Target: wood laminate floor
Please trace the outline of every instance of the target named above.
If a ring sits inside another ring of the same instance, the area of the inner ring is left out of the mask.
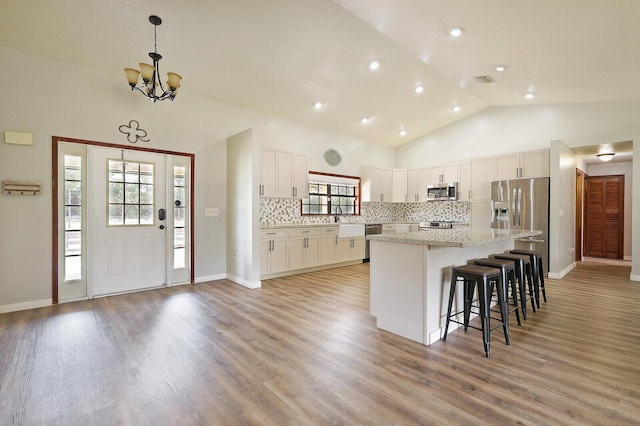
[[[369,266],[365,264],[265,281],[262,289],[252,290],[223,281],[118,296],[0,315],[0,425],[68,424],[73,425],[116,424],[134,425],[247,424],[297,425],[326,424],[474,424],[586,424],[609,425],[640,424],[640,283],[629,281],[629,267],[582,263],[563,280],[547,279],[548,302],[521,327],[511,324],[511,346],[505,346],[499,332],[493,333],[491,359],[484,358],[480,332],[455,330],[446,341],[427,347],[377,329],[369,312]]]

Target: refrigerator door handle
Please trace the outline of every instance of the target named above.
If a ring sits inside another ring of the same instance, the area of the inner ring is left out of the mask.
[[[511,222],[513,227],[517,226],[516,217],[517,219],[517,208],[518,204],[517,195],[517,189],[513,188],[511,200],[512,221]]]
[[[522,228],[522,189],[518,187],[517,192],[517,224],[519,228]]]

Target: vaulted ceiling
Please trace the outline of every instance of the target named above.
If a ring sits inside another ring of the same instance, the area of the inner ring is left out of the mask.
[[[153,50],[153,27],[147,19],[152,13],[164,19],[157,32],[162,72],[175,71],[183,76],[181,91],[393,146],[400,145],[490,106],[512,106],[538,104],[640,100],[640,0],[335,0],[213,0],[209,1],[135,0],[3,0],[0,4],[0,44],[66,62],[103,70],[122,82],[123,97],[130,95],[122,68],[148,60],[147,53]],[[451,37],[447,30],[454,25],[465,28],[460,38]],[[475,77],[489,76],[493,83],[478,83]],[[372,59],[380,62],[376,71],[368,69]],[[496,65],[507,65],[504,72],[495,71]],[[316,101],[324,103],[321,109],[313,108]],[[414,91],[419,85],[425,89],[421,94]],[[525,99],[527,93],[534,93],[534,99]]]

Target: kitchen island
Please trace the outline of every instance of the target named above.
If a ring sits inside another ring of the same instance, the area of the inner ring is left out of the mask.
[[[455,227],[451,229],[426,230],[396,234],[383,234],[366,237],[371,241],[370,266],[370,312],[377,318],[377,327],[427,345],[439,340],[444,332],[452,267],[465,264],[471,259],[485,257],[514,248],[514,239],[540,234],[542,231],[520,231],[497,229],[481,229],[470,227]],[[462,311],[462,290],[456,293],[454,312]],[[453,322],[450,326],[450,331],[458,325]]]

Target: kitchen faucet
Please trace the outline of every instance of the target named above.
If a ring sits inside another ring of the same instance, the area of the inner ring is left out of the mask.
[[[335,218],[334,218],[336,223],[339,222],[339,214],[342,214],[342,210],[340,206],[337,206],[336,209],[335,213],[336,212]]]

